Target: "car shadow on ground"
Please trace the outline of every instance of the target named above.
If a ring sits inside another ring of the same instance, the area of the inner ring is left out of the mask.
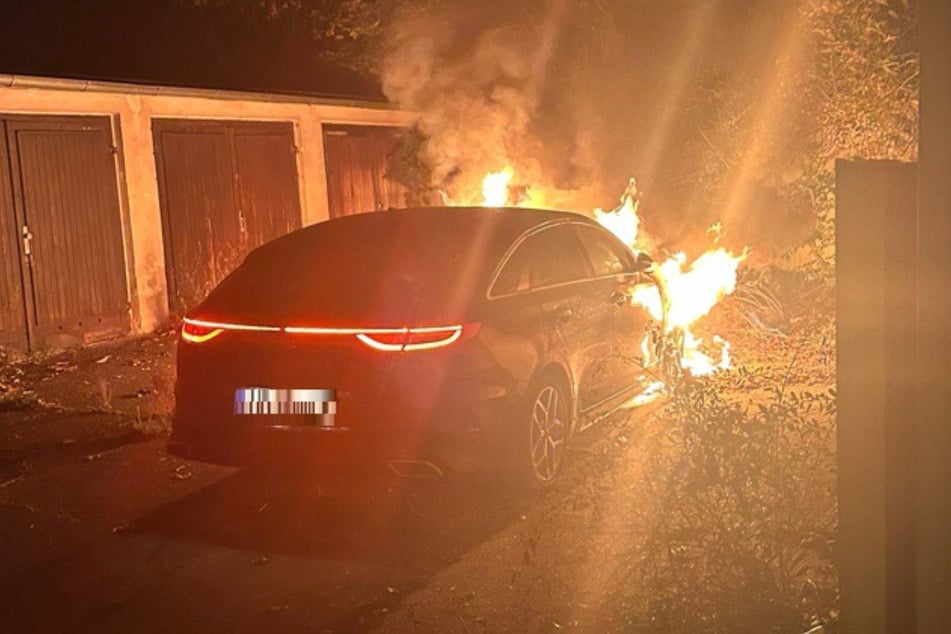
[[[153,533],[170,539],[223,546],[259,553],[264,556],[281,555],[300,558],[362,562],[430,574],[513,522],[531,502],[524,496],[514,495],[502,480],[479,477],[457,477],[442,479],[364,479],[333,483],[331,488],[307,477],[239,471],[193,494],[163,507],[135,523],[136,532]]]

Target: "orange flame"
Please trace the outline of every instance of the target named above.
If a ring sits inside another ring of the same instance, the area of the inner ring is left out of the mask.
[[[707,251],[690,262],[683,251],[654,266],[667,291],[666,330],[670,332],[676,329],[683,331],[684,345],[682,366],[696,377],[731,367],[730,343],[717,335],[710,342],[719,349],[719,358],[715,359],[699,350],[704,341],[691,331],[692,326],[726,296],[735,292],[738,266],[747,256],[746,250],[737,255],[720,245]],[[598,208],[594,210],[594,217],[599,223],[637,251],[652,242],[640,233],[639,196],[636,180],[632,178],[617,208],[607,211]],[[486,174],[482,182],[482,206],[497,207],[512,204],[519,206],[544,206],[538,192],[531,192],[521,200],[512,201],[512,184],[515,174],[513,167],[507,166],[502,170]],[[645,286],[635,290],[631,301],[645,308],[657,321],[664,321],[664,307],[657,287]],[[707,230],[715,245],[724,234],[722,224],[717,222]],[[656,393],[658,385],[647,392]]]
[[[594,210],[595,219],[603,226],[610,231],[625,243],[633,247],[637,241],[640,223],[640,219],[637,210],[638,206],[631,196],[623,196],[620,208],[606,213],[600,207]]]
[[[695,322],[707,314],[721,299],[735,291],[738,265],[746,258],[746,252],[737,255],[722,247],[707,251],[688,264],[686,253],[679,252],[656,266],[657,273],[664,283],[667,293],[666,331],[680,329],[684,335],[684,348],[682,366],[696,376],[708,374],[731,366],[729,342],[718,336],[713,337],[712,343],[720,348],[719,360],[715,360],[700,350],[703,340],[697,337],[690,329]],[[610,212],[595,209],[595,218],[599,223],[635,249],[639,239],[640,219],[637,214],[638,206],[632,195],[626,194],[618,208]],[[657,287],[646,286],[635,289],[631,301],[646,308],[653,317],[660,322],[664,317],[664,307]],[[717,222],[714,233],[719,236],[721,227]]]
[[[483,201],[482,205],[486,207],[498,207],[505,206],[508,202],[510,197],[509,188],[511,182],[514,175],[514,171],[512,167],[507,167],[501,171],[487,174],[483,180],[482,187]]]

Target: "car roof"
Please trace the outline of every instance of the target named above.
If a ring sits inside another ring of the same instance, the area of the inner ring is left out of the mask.
[[[444,215],[448,212],[455,214],[479,218],[493,218],[502,223],[507,223],[525,228],[542,224],[553,220],[586,218],[580,214],[570,211],[548,209],[517,207],[456,206],[439,206],[435,207],[423,207],[399,209],[391,209],[387,212],[422,218],[429,218]]]
[[[513,241],[525,232],[546,225],[569,221],[581,222],[599,226],[594,220],[575,212],[511,207],[418,207],[393,209],[377,212],[348,215],[313,224],[275,239],[256,249],[257,254],[313,249],[314,244],[341,241],[352,244],[391,237],[396,241],[408,236],[425,236],[425,242],[451,242],[461,245],[469,243],[478,235],[488,238],[481,241],[482,247],[498,259]]]
[[[512,240],[527,230],[550,223],[567,220],[594,221],[578,213],[566,211],[509,207],[418,207],[412,208],[389,209],[381,213],[363,213],[336,218],[311,226],[315,228],[342,230],[352,229],[358,231],[374,227],[421,225],[436,231],[446,231],[467,234],[477,228],[485,229],[490,228],[498,240]]]
[[[322,222],[287,234],[254,250],[242,265],[214,290],[197,310],[265,323],[276,323],[291,316],[310,322],[325,317],[340,320],[360,320],[371,314],[392,322],[411,321],[418,312],[430,319],[455,319],[482,298],[495,268],[512,243],[528,230],[570,221],[591,222],[583,216],[569,212],[507,208],[432,208],[390,210],[343,217]]]

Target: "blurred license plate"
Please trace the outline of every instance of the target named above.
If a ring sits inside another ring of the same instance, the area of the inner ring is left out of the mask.
[[[276,417],[275,420],[292,420],[299,424],[329,427],[334,426],[337,408],[336,391],[332,389],[281,389],[257,387],[237,388],[234,395],[234,414],[243,416]]]

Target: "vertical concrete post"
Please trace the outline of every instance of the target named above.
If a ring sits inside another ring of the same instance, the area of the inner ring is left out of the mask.
[[[906,634],[914,631],[914,483],[913,479],[916,304],[916,242],[917,166],[892,162],[839,162],[836,167],[837,371],[838,396],[839,558],[842,633],[851,634]]]
[[[298,167],[302,193],[302,226],[306,226],[329,219],[329,207],[327,187],[327,179],[321,115],[319,107],[309,106],[300,121],[299,137],[300,157]]]
[[[124,106],[119,112],[125,164],[126,187],[129,210],[131,243],[135,276],[138,324],[136,329],[141,333],[153,332],[168,321],[168,301],[165,257],[161,210],[159,201],[151,124],[152,114],[147,99],[137,95],[124,96]]]
[[[919,634],[951,633],[951,4],[946,0],[919,0],[919,34],[921,50],[920,115],[919,270],[918,410],[919,415],[916,436],[917,613]]]

